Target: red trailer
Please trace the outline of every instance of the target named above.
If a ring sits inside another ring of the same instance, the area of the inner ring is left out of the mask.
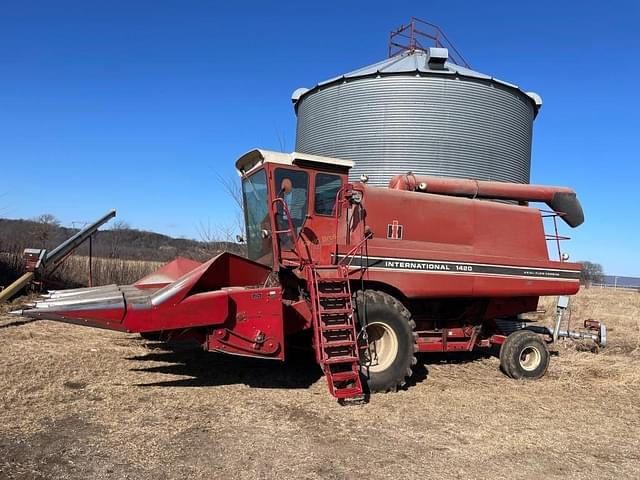
[[[364,393],[394,390],[404,385],[412,373],[416,352],[459,352],[501,344],[501,369],[512,378],[538,378],[545,374],[549,361],[548,344],[559,336],[582,335],[604,343],[604,327],[591,322],[592,333],[578,334],[524,324],[519,315],[536,310],[541,295],[573,295],[579,290],[580,265],[559,259],[550,261],[541,211],[528,205],[529,201],[541,201],[573,228],[583,222],[582,210],[574,192],[566,188],[399,175],[391,180],[388,189],[348,181],[349,161],[297,153],[288,154],[253,149],[235,163],[242,180],[248,259],[226,252],[200,265],[180,258],[131,286],[111,286],[51,292],[23,315],[116,330],[156,335],[163,339],[191,338],[210,351],[284,361],[287,338],[294,333],[310,329],[316,358],[326,376],[330,392],[339,399],[360,398]]]

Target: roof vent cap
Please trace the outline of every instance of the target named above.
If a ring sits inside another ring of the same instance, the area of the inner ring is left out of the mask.
[[[427,56],[427,64],[428,68],[435,69],[444,69],[445,62],[448,61],[449,53],[447,48],[430,47],[426,50]]]

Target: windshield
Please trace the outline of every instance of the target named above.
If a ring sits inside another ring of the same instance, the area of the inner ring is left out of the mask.
[[[272,232],[268,212],[268,195],[266,175],[265,170],[260,170],[242,180],[242,187],[246,228],[248,257],[252,260],[271,265],[273,263],[272,258],[272,248],[270,239],[270,235],[263,235],[262,231]]]

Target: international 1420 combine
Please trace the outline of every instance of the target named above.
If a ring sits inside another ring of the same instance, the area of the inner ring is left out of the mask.
[[[412,374],[417,352],[459,352],[500,345],[500,366],[508,377],[534,379],[544,376],[549,362],[548,344],[560,337],[591,338],[602,346],[605,341],[605,327],[591,320],[580,333],[560,329],[567,296],[579,291],[580,264],[550,260],[541,211],[527,204],[541,201],[572,228],[583,223],[583,212],[574,192],[569,188],[414,176],[410,173],[392,178],[387,189],[347,180],[352,161],[296,153],[286,154],[253,149],[235,163],[242,180],[248,259],[226,252],[202,264],[179,258],[134,284],[48,292],[44,300],[17,314],[121,331],[155,335],[164,340],[191,338],[209,351],[284,361],[288,337],[308,329],[317,361],[323,371],[331,394],[341,400],[358,399],[370,392],[385,392],[404,386]],[[547,328],[524,322],[519,315],[536,310],[540,295],[560,295],[556,328]]]

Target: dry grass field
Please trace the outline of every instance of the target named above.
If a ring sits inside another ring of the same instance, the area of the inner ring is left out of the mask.
[[[92,276],[94,285],[123,284],[131,284],[157,269],[166,263],[146,260],[128,260],[109,258],[94,257],[92,261]],[[83,287],[88,285],[89,265],[89,256],[71,255],[51,274],[50,283],[57,288],[64,288]],[[22,253],[14,253],[0,252],[0,281],[4,279],[4,287],[24,272],[24,261]]]
[[[596,355],[568,341],[559,346],[546,377],[536,382],[513,381],[500,374],[498,359],[489,355],[423,356],[415,385],[403,392],[373,396],[367,406],[341,407],[328,396],[323,378],[309,356],[297,352],[285,365],[166,347],[134,336],[43,321],[31,321],[0,314],[0,405],[0,479],[23,479],[330,478],[640,478],[640,293],[592,289],[581,292],[574,300],[572,318],[575,325],[589,317],[608,322],[611,345]]]

